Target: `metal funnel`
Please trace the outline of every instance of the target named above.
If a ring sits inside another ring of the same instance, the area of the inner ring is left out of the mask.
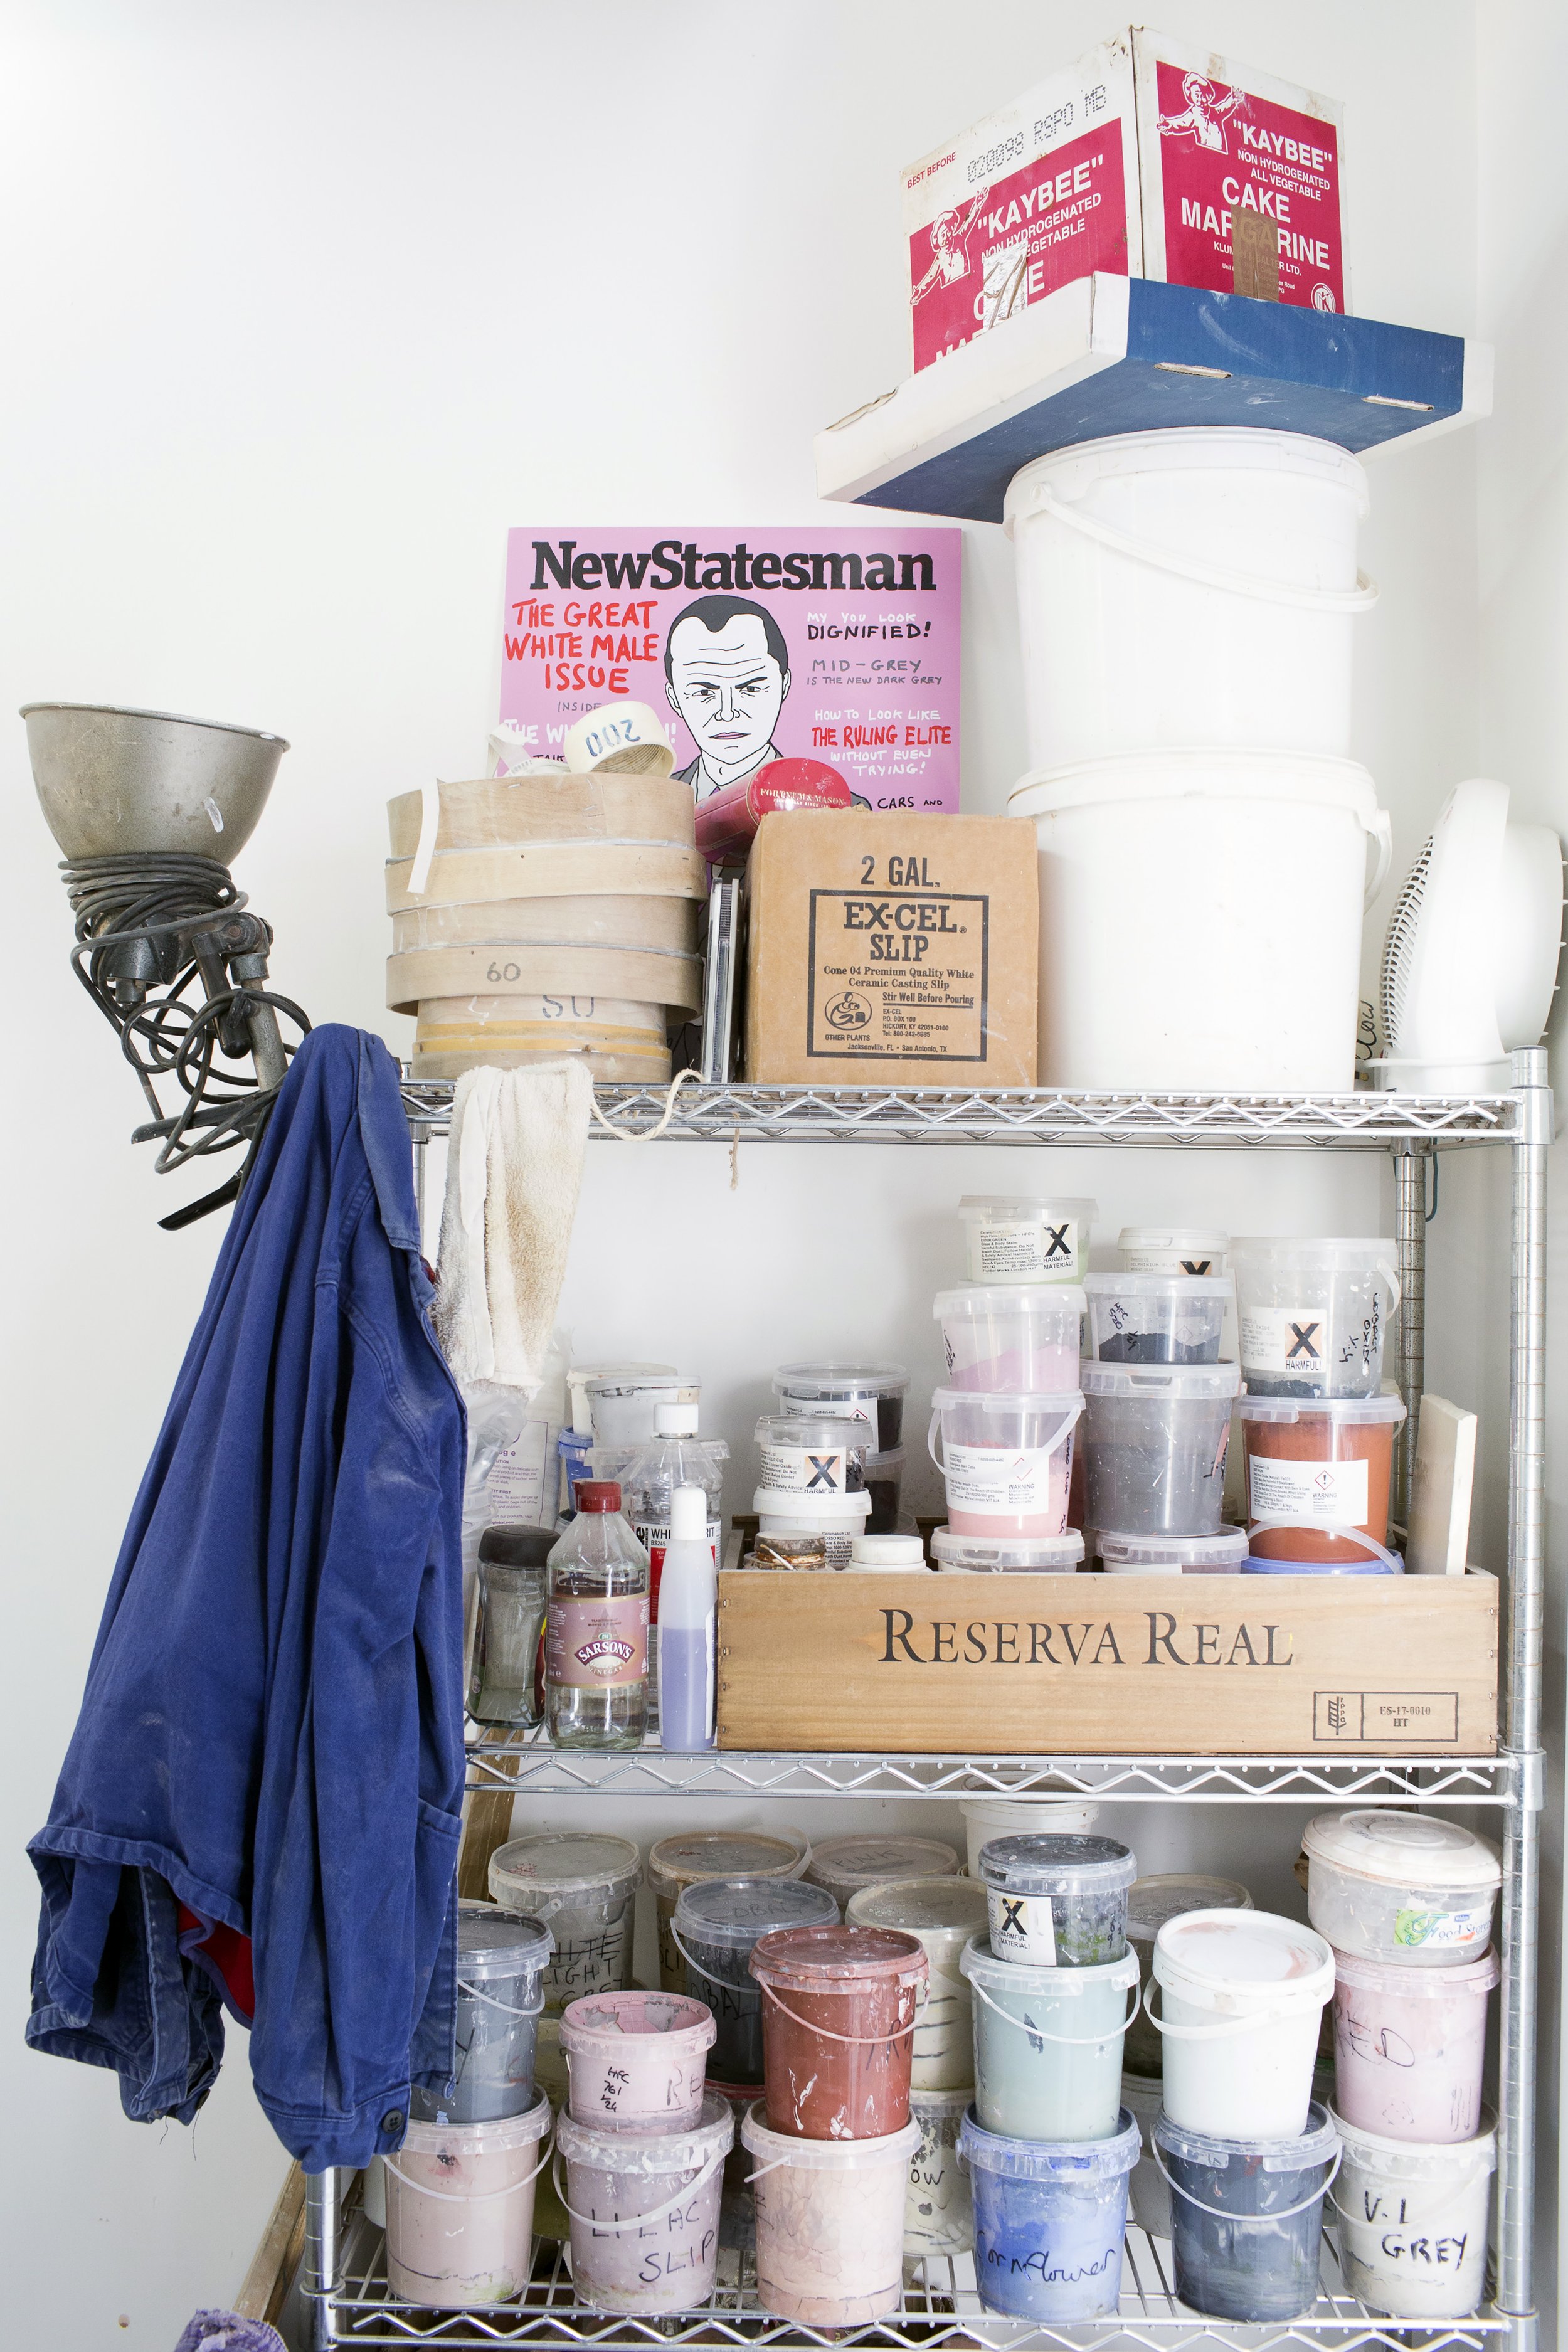
[[[23,707],[36,786],[45,818],[67,859],[129,853],[200,855],[230,865],[259,821],[287,740],[261,731],[168,714],[63,703],[39,703]]]

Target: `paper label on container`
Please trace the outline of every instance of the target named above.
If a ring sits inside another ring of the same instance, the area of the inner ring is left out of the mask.
[[[1396,1912],[1394,1938],[1398,1947],[1428,1948],[1461,1947],[1478,1943],[1490,1933],[1491,1908],[1450,1910],[1409,1906]]]
[[[1079,1275],[1079,1221],[1070,1218],[1058,1223],[1033,1218],[1026,1221],[989,1221],[971,1226],[971,1277],[982,1281],[993,1276],[1018,1276],[1070,1282]]]
[[[1051,1900],[1047,1895],[1016,1895],[988,1887],[992,1950],[997,1957],[1035,1965],[1056,1966],[1057,1951]]]
[[[945,1060],[981,1063],[987,1059],[990,898],[986,894],[947,892],[915,870],[905,878],[900,867],[898,883],[882,891],[872,876],[864,889],[811,889],[809,900],[806,1042],[809,1056],[847,1061]],[[935,861],[910,860],[919,869]]]
[[[1009,1450],[943,1441],[947,1503],[951,1508],[993,1516],[1052,1515],[1054,1532],[1065,1526],[1068,1454],[1066,1447]]]
[[[557,1508],[555,1490],[558,1480],[556,1425],[543,1421],[526,1421],[514,1443],[497,1453],[487,1484],[487,1507],[489,1523],[541,1527],[553,1525]]]
[[[1241,1357],[1244,1367],[1258,1373],[1327,1382],[1331,1362],[1328,1318],[1322,1309],[1305,1307],[1252,1307],[1242,1309],[1239,1321]]]
[[[1297,1459],[1284,1460],[1253,1454],[1248,1463],[1248,1507],[1253,1518],[1288,1518],[1351,1527],[1363,1527],[1369,1521],[1369,1464],[1363,1459],[1321,1461]]]
[[[546,1641],[547,1681],[557,1685],[605,1689],[632,1686],[647,1679],[649,1597],[639,1595],[583,1601],[550,1601]]]
[[[1151,1273],[1177,1276],[1206,1276],[1226,1271],[1225,1260],[1210,1256],[1182,1256],[1173,1249],[1129,1249],[1123,1253],[1124,1270],[1131,1273]]]
[[[1278,238],[1278,301],[1333,312],[1345,309],[1338,131],[1334,123],[1162,58],[1155,67],[1165,278],[1172,283],[1234,291],[1232,227],[1236,213],[1254,214]]]
[[[760,1486],[765,1490],[795,1494],[840,1495],[849,1492],[850,1455],[845,1449],[821,1451],[764,1443],[759,1448],[761,1462]]]

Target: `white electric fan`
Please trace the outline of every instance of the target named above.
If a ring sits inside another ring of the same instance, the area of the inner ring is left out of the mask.
[[[1509,823],[1510,789],[1493,779],[1471,779],[1455,787],[1401,889],[1385,938],[1382,973],[1382,1016],[1386,1055],[1372,1065],[1381,1087],[1396,1091],[1454,1095],[1501,1091],[1510,1084],[1508,1053],[1540,1043],[1557,983],[1564,898],[1562,842],[1549,826]]]

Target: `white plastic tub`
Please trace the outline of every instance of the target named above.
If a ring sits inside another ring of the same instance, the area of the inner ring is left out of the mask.
[[[1123,1268],[1129,1272],[1196,1276],[1219,1276],[1228,1272],[1229,1234],[1221,1229],[1189,1226],[1126,1226],[1118,1236],[1118,1249]]]
[[[1140,1536],[1100,1530],[1096,1533],[1095,1545],[1102,1569],[1110,1574],[1237,1573],[1248,1557],[1248,1538],[1244,1530],[1222,1526],[1215,1533],[1200,1537]]]
[[[1066,1531],[1074,1433],[1085,1405],[1081,1392],[990,1393],[940,1387],[933,1394],[927,1448],[944,1476],[950,1530],[954,1535],[1057,1536]],[[935,1451],[939,1423],[942,1451]]]
[[[901,2292],[903,2240],[910,2161],[921,2142],[921,2125],[913,2119],[899,2131],[868,2138],[820,2140],[777,2134],[766,2126],[760,2102],[747,2113],[740,2127],[743,2143],[754,2158],[757,2299],[763,2310],[814,2326],[858,2326],[879,2319],[898,2306]]]
[[[1008,486],[1004,523],[1015,541],[1030,759],[1042,767],[1110,752],[1215,744],[1343,755],[1350,740],[1353,620],[1375,593],[1357,578],[1355,535],[1367,504],[1365,472],[1352,455],[1322,440],[1264,430],[1206,427],[1128,434],[1058,450],[1026,466]]]
[[[1086,1362],[1079,1369],[1086,1408],[1081,1439],[1086,1523],[1100,1530],[1129,1535],[1214,1536],[1220,1527],[1233,1403],[1241,1384],[1235,1364],[1131,1365]]]
[[[971,1937],[986,1933],[989,1903],[984,1887],[964,1877],[943,1876],[887,1883],[860,1888],[849,1900],[845,1916],[848,1924],[892,1929],[916,1937],[925,1951],[929,1967],[925,1997],[914,2027],[911,2092],[952,2094],[958,2087],[973,2084],[974,2064],[973,2029],[969,1985],[959,1970],[959,1958]]]
[[[1390,822],[1366,771],[1344,760],[1218,751],[1184,751],[1091,761],[1028,774],[1009,798],[1007,814],[1034,820],[1039,857],[1039,1086],[1083,1090],[1294,1093],[1347,1092],[1353,1087],[1363,908],[1383,883],[1391,856]],[[1368,839],[1377,845],[1373,874],[1366,877]]]
[[[1501,1869],[1496,1847],[1489,1841],[1447,1819],[1376,1809],[1313,1817],[1302,1836],[1309,1866],[1308,1909],[1312,1925],[1339,1952],[1416,1968],[1453,1968],[1482,1958],[1489,1948]]]
[[[1068,1798],[1027,1797],[1016,1799],[983,1798],[962,1801],[959,1808],[965,1823],[968,1875],[977,1881],[982,1878],[979,1855],[984,1845],[997,1839],[1018,1834],[1088,1835],[1092,1830],[1100,1810],[1098,1804]]]
[[[945,1527],[935,1529],[931,1540],[932,1564],[937,1570],[951,1573],[1075,1573],[1086,1556],[1083,1534],[1070,1528],[1056,1537],[994,1537],[955,1534]]]
[[[1087,1305],[1084,1288],[1073,1284],[1043,1282],[1031,1285],[969,1285],[938,1293],[933,1302],[933,1317],[941,1323],[949,1386],[968,1391],[1058,1393],[1076,1388],[1081,1323]]]
[[[826,1565],[832,1570],[848,1567],[854,1538],[865,1532],[873,1504],[866,1490],[829,1496],[793,1495],[757,1488],[752,1507],[758,1515],[758,1538],[814,1537],[824,1541]]]
[[[970,2252],[973,2242],[973,2216],[969,2175],[958,2158],[958,2138],[963,2117],[973,2098],[973,2084],[948,2090],[910,2090],[910,2120],[920,2127],[921,2142],[910,2158],[903,2250],[907,2261],[931,2255],[962,2255]]]
[[[969,1196],[961,1199],[959,1213],[964,1227],[967,1275],[974,1284],[1081,1284],[1088,1263],[1092,1223],[1099,1209],[1095,1199],[1077,1196]]]
[[[1249,1395],[1368,1399],[1379,1394],[1387,1320],[1400,1302],[1395,1244],[1387,1238],[1244,1237],[1231,1244],[1237,1280],[1240,1360]]]
[[[1366,2131],[1331,2109],[1330,2118],[1342,2139],[1343,2163],[1332,2193],[1338,2210],[1340,2255],[1347,2288],[1373,2312],[1397,2318],[1458,2319],[1477,2311],[1483,2290],[1491,2179],[1496,2167],[1496,2137],[1489,2117],[1479,2135],[1458,2145],[1432,2146],[1391,2140]]]
[[[1220,1360],[1222,1331],[1233,1288],[1229,1276],[1124,1272],[1091,1274],[1086,1277],[1089,1357],[1101,1362],[1132,1364],[1213,1364]]]
[[[395,2295],[428,2307],[445,2309],[504,2303],[520,2294],[529,2275],[537,2178],[543,2165],[540,2142],[547,2141],[552,2121],[551,2103],[542,2091],[528,2112],[511,2118],[461,2126],[411,2122],[401,2147],[383,2159],[389,2287]]]
[[[1210,1909],[1181,1914],[1158,1929],[1143,2006],[1162,2038],[1165,2114],[1181,2128],[1227,2140],[1287,2139],[1306,2130],[1321,2012],[1332,1995],[1335,1979],[1334,1953],[1318,1933],[1282,1917],[1247,1910]]]

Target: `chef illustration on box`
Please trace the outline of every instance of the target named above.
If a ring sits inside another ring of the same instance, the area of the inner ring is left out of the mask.
[[[1180,136],[1190,132],[1196,146],[1219,154],[1229,153],[1224,120],[1238,104],[1245,104],[1244,92],[1233,87],[1219,94],[1212,81],[1200,72],[1191,70],[1184,77],[1183,92],[1187,103],[1184,113],[1159,119],[1161,136]]]
[[[965,245],[985,202],[987,189],[979,189],[966,215],[953,209],[939,215],[929,231],[933,257],[922,279],[911,289],[911,306],[917,305],[934,286],[948,287],[969,274],[971,264]]]

